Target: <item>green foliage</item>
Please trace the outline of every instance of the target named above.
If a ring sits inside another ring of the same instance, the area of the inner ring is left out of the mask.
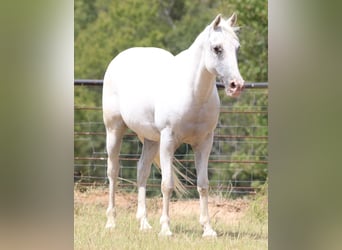
[[[267,1],[263,0],[238,0],[234,5],[239,18],[239,24],[241,27],[240,37],[241,45],[239,56],[239,64],[241,73],[246,80],[258,82],[267,81],[267,76],[268,70],[267,65],[268,59],[267,55],[268,41],[268,36],[267,5]]]
[[[133,46],[148,46],[163,47],[163,37],[168,24],[160,18],[159,9],[159,0],[152,0],[147,3],[141,0],[139,1],[134,0],[120,1],[100,1],[94,11],[98,17],[94,21],[89,23],[86,29],[79,33],[75,38],[75,74],[76,78],[80,78],[101,79],[110,60],[114,58],[117,54],[123,50]]]
[[[260,190],[259,192],[254,198],[251,202],[246,214],[246,216],[249,220],[253,221],[258,221],[262,223],[267,223],[268,219],[268,182],[266,182],[266,183],[262,185]]]
[[[86,29],[88,25],[89,24],[93,22],[97,17],[97,14],[95,10],[94,12],[94,1],[90,0],[75,0],[74,3],[74,31],[75,37],[77,37],[81,31]]]
[[[239,53],[240,71],[246,80],[255,81],[267,81],[267,0],[210,1],[206,0],[176,0],[172,1],[160,0],[151,0],[147,2],[142,0],[113,1],[103,0],[90,1],[86,0],[75,0],[75,78],[101,79],[110,60],[123,50],[133,46],[151,46],[164,48],[176,54],[187,48],[204,28],[219,13],[224,13],[227,17],[235,11],[238,15],[238,23],[241,28],[240,34],[241,48]]]
[[[104,132],[104,126],[102,120],[102,113],[97,110],[82,110],[82,108],[91,107],[97,107],[101,106],[101,89],[96,87],[92,88],[77,86],[74,90],[74,101],[76,109],[74,113],[74,132],[81,132],[87,131],[96,132]],[[103,136],[87,136],[87,137],[75,135],[74,144],[74,156],[83,156],[92,157],[96,156],[96,152],[105,148],[105,141]],[[86,160],[82,160],[75,164],[75,173],[80,172],[81,175],[86,176],[105,176],[105,169],[97,168],[97,162],[90,162]]]

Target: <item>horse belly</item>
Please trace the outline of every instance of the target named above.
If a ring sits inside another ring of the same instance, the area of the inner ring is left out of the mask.
[[[150,110],[142,109],[142,105],[131,105],[130,107],[122,108],[121,109],[121,115],[126,125],[140,137],[142,138],[146,138],[153,141],[159,141],[160,135],[159,131],[155,125],[154,118],[154,114],[153,110]]]
[[[145,138],[151,141],[159,141],[160,139],[160,134],[158,130],[151,124],[143,124],[139,122],[140,123],[131,123],[129,127],[130,128],[141,138]]]

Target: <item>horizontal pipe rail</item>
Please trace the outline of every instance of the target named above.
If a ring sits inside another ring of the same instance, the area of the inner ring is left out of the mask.
[[[103,84],[103,80],[101,79],[75,79],[74,81],[74,85],[77,86],[102,86]],[[256,83],[252,82],[245,82],[245,88],[250,89],[263,89],[268,88],[268,82],[260,82]],[[216,82],[217,89],[218,88],[224,88],[224,86],[222,83],[218,82]]]
[[[236,163],[249,164],[253,163],[258,164],[268,164],[268,161],[256,160],[209,160],[209,162],[214,163]],[[107,157],[74,157],[74,160],[95,160],[106,161],[107,159]],[[126,161],[137,161],[140,159],[136,157],[119,157],[119,160]],[[194,162],[194,160],[192,159],[178,159],[179,162]]]
[[[229,114],[268,114],[268,111],[264,111],[256,110],[257,111],[249,110],[244,111],[226,110],[221,110],[220,113]],[[102,107],[80,107],[76,106],[75,108],[74,106],[74,110],[97,110],[101,111],[102,109]]]
[[[252,194],[250,195],[256,194],[257,190],[260,190],[262,187],[239,186],[224,185],[220,185],[219,190],[224,190],[222,191],[230,192],[234,191],[235,193]],[[76,182],[79,188],[90,186],[103,186],[107,181],[107,179],[103,180],[103,178],[92,178],[89,176],[83,176],[89,179],[100,179],[104,181],[97,182],[77,181]],[[122,188],[126,188],[137,187],[137,185],[132,183],[127,183],[119,182],[117,185]],[[194,190],[198,189],[196,185],[190,185],[184,184],[184,187],[188,190]],[[148,183],[146,184],[147,188],[160,188],[160,184],[156,184]],[[209,185],[209,188],[216,190],[218,190],[216,185]]]
[[[268,114],[268,111],[261,111],[255,110],[257,111],[249,110],[243,111],[225,110],[221,110],[220,113],[231,114]],[[75,108],[74,106],[74,110],[102,110],[102,107],[80,107],[76,106]]]
[[[268,138],[268,136],[256,136],[232,135],[214,135],[214,138],[235,139],[254,139],[267,140]],[[89,136],[93,135],[95,136],[100,135],[105,136],[106,134],[106,132],[97,132],[87,131],[84,131],[80,132],[74,132],[74,136],[82,136],[84,135]],[[126,134],[123,136],[132,137],[136,137],[136,135],[134,134]]]

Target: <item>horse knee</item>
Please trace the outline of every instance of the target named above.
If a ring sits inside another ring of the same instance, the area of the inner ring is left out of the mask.
[[[107,168],[107,176],[110,178],[114,178],[115,177],[115,173],[113,169],[111,168]]]
[[[197,189],[199,193],[200,194],[204,192],[207,192],[209,186],[209,182],[207,178],[198,178],[197,181]]]
[[[116,211],[115,207],[113,207],[109,206],[106,211],[106,213],[107,217],[111,217],[115,218],[116,216]]]
[[[161,185],[161,190],[164,196],[165,195],[170,195],[172,192],[174,188],[173,183],[171,185],[171,182],[168,186],[167,184],[163,182]]]
[[[203,187],[199,186],[198,185],[197,190],[200,196],[208,196],[208,187]]]

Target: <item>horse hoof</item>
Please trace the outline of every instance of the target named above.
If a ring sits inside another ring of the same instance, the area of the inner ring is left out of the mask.
[[[159,234],[159,237],[168,237],[172,236],[172,232],[168,229],[164,229],[163,231],[163,228]]]
[[[209,229],[205,230],[202,236],[202,237],[215,238],[217,237],[217,233],[212,229]]]
[[[113,221],[108,220],[105,226],[106,229],[114,229],[116,226],[115,222]]]

